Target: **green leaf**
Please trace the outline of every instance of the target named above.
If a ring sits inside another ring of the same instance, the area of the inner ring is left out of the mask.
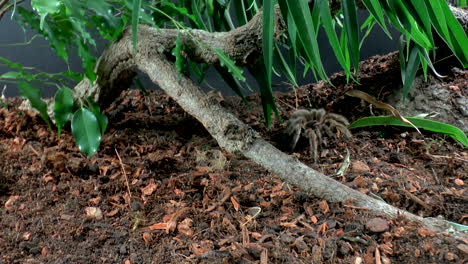
[[[296,26],[298,35],[309,64],[314,75],[318,74],[323,80],[328,80],[322,62],[320,58],[320,53],[316,36],[318,25],[313,23],[312,17],[306,0],[286,0],[287,5]]]
[[[0,79],[18,79],[22,78],[23,74],[19,72],[15,72],[12,71],[8,72],[7,72],[1,75],[0,74]]]
[[[421,118],[409,117],[405,117],[418,128],[430,131],[447,135],[453,138],[457,141],[461,143],[466,147],[468,147],[468,139],[466,135],[458,128],[454,126],[444,123],[426,119]],[[349,127],[350,129],[362,127],[389,125],[411,127],[409,124],[404,123],[398,119],[392,116],[376,116],[374,117],[367,117],[359,119],[352,123]]]
[[[30,102],[32,107],[38,111],[41,116],[46,122],[48,124],[49,128],[52,128],[52,125],[49,119],[49,117],[47,111],[47,105],[41,98],[41,93],[39,88],[35,87],[33,87],[29,84],[23,81],[19,81],[21,82],[18,82],[19,91],[21,96],[28,99]]]
[[[54,100],[54,113],[55,121],[58,131],[58,137],[60,137],[62,129],[65,123],[72,119],[73,113],[74,99],[72,91],[66,87],[62,87],[55,93]]]
[[[263,64],[265,76],[265,81],[261,87],[262,95],[262,105],[264,101],[270,104],[274,102],[272,91],[272,79],[273,57],[273,44],[274,17],[275,15],[274,6],[277,2],[272,0],[273,1],[264,1],[263,12],[262,16],[263,20],[262,30],[263,56]],[[267,121],[267,128],[270,124],[271,108],[269,107],[264,107],[264,110],[268,110],[264,114]]]
[[[243,81],[245,81],[245,77],[243,75],[243,70],[234,64],[236,63],[226,55],[223,50],[219,49],[215,49],[215,52],[220,60],[220,64],[228,69],[231,74],[237,79]]]
[[[172,55],[176,57],[175,65],[178,70],[178,76],[179,78],[183,70],[183,64],[184,60],[181,54],[181,53],[183,46],[181,40],[181,35],[179,31],[178,33],[175,42],[175,46],[172,51]]]
[[[74,113],[72,120],[71,126],[72,130],[72,134],[80,150],[88,156],[92,156],[98,149],[101,141],[101,133],[98,121],[96,117],[92,112],[85,108],[81,108]]]
[[[31,0],[31,4],[33,8],[40,16],[40,28],[43,29],[44,22],[45,18],[48,14],[54,14],[59,11],[61,4],[62,1],[58,0]]]
[[[137,51],[137,35],[139,19],[140,15],[140,11],[142,2],[142,0],[133,0],[132,11],[132,21],[131,19],[132,25],[132,42],[135,54]]]
[[[101,135],[104,135],[108,125],[108,119],[106,115],[102,114],[101,110],[99,105],[89,98],[87,98],[87,102],[90,107],[92,112],[96,117],[98,121],[100,129],[101,129]]]
[[[407,64],[404,71],[403,86],[403,102],[405,102],[405,100],[410,90],[412,83],[413,83],[420,65],[419,51],[417,47],[415,46],[411,48],[411,50]]]
[[[348,52],[348,49],[342,50],[337,36],[335,27],[329,6],[328,1],[322,0],[319,1],[320,15],[321,20],[326,33],[330,44],[337,59],[341,66],[344,70],[347,76],[351,75],[350,70],[350,65],[345,59],[343,52]]]
[[[344,21],[344,26],[346,30],[348,38],[348,43],[351,57],[351,61],[353,65],[355,71],[358,71],[360,55],[359,48],[359,31],[358,33],[359,28],[357,18],[357,9],[354,0],[342,0],[343,7]]]
[[[385,22],[383,9],[379,2],[380,1],[367,0],[363,0],[363,2],[367,9],[371,14],[377,21],[383,30],[387,35],[391,40],[392,36],[387,27]]]

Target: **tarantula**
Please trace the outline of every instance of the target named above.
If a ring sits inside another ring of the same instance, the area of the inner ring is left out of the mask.
[[[350,140],[351,134],[347,127],[349,124],[348,120],[342,115],[332,113],[328,113],[323,109],[314,109],[308,110],[300,109],[293,113],[287,123],[287,126],[285,130],[285,134],[291,137],[290,146],[290,151],[294,150],[302,134],[302,136],[309,140],[309,147],[314,163],[318,160],[318,147],[323,144],[323,134],[325,133],[327,137],[333,137],[337,138],[336,132],[338,132]]]

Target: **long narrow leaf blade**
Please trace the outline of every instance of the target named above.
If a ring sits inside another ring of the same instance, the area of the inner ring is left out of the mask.
[[[137,36],[139,19],[142,0],[133,0],[132,17],[132,42],[135,54],[137,51]]]
[[[439,133],[445,134],[453,138],[457,141],[461,143],[466,147],[468,147],[468,140],[466,135],[458,128],[454,126],[448,124],[426,119],[411,117],[405,117],[418,128],[434,132]],[[411,127],[411,126],[407,124],[392,116],[378,116],[374,117],[367,117],[359,119],[352,123],[349,127],[350,129],[362,127],[389,125]]]

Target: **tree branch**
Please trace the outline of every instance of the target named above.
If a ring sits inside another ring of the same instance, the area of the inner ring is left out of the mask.
[[[394,207],[381,201],[369,197],[338,182],[310,168],[299,161],[295,157],[285,154],[261,138],[259,134],[221,106],[202,91],[196,83],[184,76],[179,76],[177,70],[171,61],[172,57],[170,53],[174,45],[175,39],[180,32],[185,50],[185,55],[188,59],[216,64],[220,63],[212,48],[220,48],[240,65],[246,65],[254,62],[261,52],[262,47],[261,28],[261,12],[246,25],[230,32],[210,33],[198,30],[190,30],[180,31],[160,29],[155,29],[144,26],[139,26],[138,53],[134,55],[132,44],[131,31],[127,30],[120,39],[105,51],[98,62],[97,71],[98,77],[97,81],[92,87],[86,79],[75,88],[78,96],[91,96],[101,104],[109,103],[119,94],[121,90],[127,88],[137,69],[143,71],[184,109],[188,113],[201,122],[222,148],[231,153],[247,157],[277,175],[285,181],[323,199],[334,202],[352,201],[356,206],[368,208],[371,212],[391,217],[396,217],[402,215],[413,221],[421,222],[428,228],[441,231],[446,229],[445,221],[433,219],[425,219]],[[277,11],[275,37],[278,38],[284,31],[284,25]]]

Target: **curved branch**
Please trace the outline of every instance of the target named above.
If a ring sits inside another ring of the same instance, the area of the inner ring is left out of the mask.
[[[191,80],[183,76],[179,76],[177,70],[171,61],[172,57],[171,53],[177,34],[181,34],[182,41],[186,52],[185,56],[191,60],[207,62],[211,64],[219,63],[218,59],[214,52],[213,48],[220,48],[240,65],[251,64],[261,53],[262,46],[261,29],[261,12],[254,19],[244,26],[229,32],[215,33],[210,33],[198,30],[191,30],[179,31],[163,29],[155,29],[144,26],[139,26],[138,53],[133,55],[133,50],[130,30],[126,31],[120,40],[108,48],[99,60],[97,69],[98,79],[92,87],[88,81],[84,81],[76,88],[78,96],[91,96],[101,104],[106,104],[113,100],[123,89],[127,88],[137,69],[143,71],[170,96],[179,103],[182,108],[201,122],[222,148],[231,153],[247,157],[277,175],[285,181],[323,199],[334,202],[352,201],[356,206],[368,208],[373,213],[393,217],[402,215],[413,221],[421,222],[428,228],[439,231],[447,229],[444,221],[433,219],[425,219],[394,207],[381,201],[369,197],[338,182],[308,167],[293,157],[282,152],[261,138],[259,134],[209,97]],[[276,39],[284,32],[284,26],[278,12],[276,13]]]

